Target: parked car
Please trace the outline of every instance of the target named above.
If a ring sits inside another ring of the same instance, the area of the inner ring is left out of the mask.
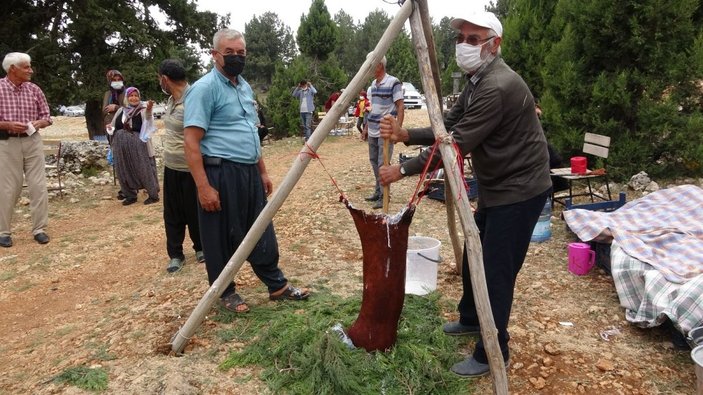
[[[68,106],[70,107],[66,107],[63,113],[64,116],[73,117],[84,116],[85,112],[84,107],[80,106]]]
[[[152,109],[153,116],[158,119],[160,119],[165,113],[166,109],[166,105],[163,103],[158,103],[154,105]]]
[[[404,107],[409,109],[414,108],[421,108],[424,103],[424,99],[420,92],[416,89],[412,83],[408,82],[403,82]]]

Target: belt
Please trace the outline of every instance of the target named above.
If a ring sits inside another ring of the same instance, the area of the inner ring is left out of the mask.
[[[26,137],[30,136],[26,133],[14,134],[9,133],[9,131],[5,130],[0,130],[0,140],[5,140],[9,138],[10,137]]]
[[[204,156],[202,158],[204,166],[221,166],[223,161],[223,159],[218,157],[214,157]]]

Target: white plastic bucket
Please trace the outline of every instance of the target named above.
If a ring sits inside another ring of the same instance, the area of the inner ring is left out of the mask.
[[[406,273],[405,294],[424,295],[437,289],[437,275],[438,263],[441,262],[440,255],[440,251],[441,242],[433,238],[421,236],[409,236],[406,265]]]
[[[697,379],[697,395],[703,395],[703,345],[699,345],[692,350],[691,355],[695,365],[695,371]]]

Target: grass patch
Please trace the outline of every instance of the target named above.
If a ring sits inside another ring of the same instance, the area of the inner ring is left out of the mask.
[[[62,373],[55,377],[54,381],[78,387],[79,388],[90,391],[103,391],[107,389],[108,385],[108,376],[105,370],[101,368],[89,368],[85,366],[78,366],[66,369]]]
[[[314,295],[309,301],[302,303],[280,303],[261,306],[244,315],[236,315],[224,312],[218,314],[217,320],[226,322],[236,320],[236,326],[248,329],[243,331],[231,330],[220,334],[221,340],[231,339],[249,343],[240,351],[232,351],[221,365],[222,369],[253,365],[262,367],[261,379],[275,392],[290,394],[349,394],[353,393],[402,394],[457,394],[471,392],[470,383],[451,373],[448,368],[460,359],[458,339],[444,335],[441,330],[442,321],[438,293],[424,297],[407,295],[399,324],[397,344],[388,352],[367,353],[364,349],[348,350],[330,328],[338,322],[347,327],[357,318],[361,302],[359,297],[341,298],[325,291]]]
[[[14,271],[9,271],[1,272],[0,275],[0,281],[6,281],[14,279],[17,275],[18,274],[17,272],[13,270]]]

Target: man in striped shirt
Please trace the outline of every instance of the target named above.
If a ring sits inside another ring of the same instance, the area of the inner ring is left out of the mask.
[[[45,176],[45,161],[41,134],[37,131],[52,124],[49,112],[49,108],[45,95],[38,86],[30,82],[33,73],[30,55],[23,53],[13,52],[6,55],[1,65],[8,75],[0,80],[0,170],[0,234],[0,246],[8,248],[12,246],[11,231],[11,220],[14,207],[21,193],[23,178],[26,179],[29,191],[31,216],[33,224],[32,231],[35,241],[41,244],[49,243],[49,238],[45,231],[48,221],[48,195]]]
[[[390,114],[395,117],[398,124],[402,126],[404,115],[404,106],[402,82],[397,78],[386,73],[387,61],[385,55],[375,67],[374,72],[375,79],[367,93],[371,103],[371,110],[368,116],[368,120],[362,133],[361,138],[368,141],[369,151],[369,158],[375,179],[375,189],[373,195],[364,199],[373,203],[372,209],[382,208],[383,202],[383,190],[380,183],[379,174],[379,169],[383,164],[383,140],[380,136],[380,122],[384,115]],[[393,153],[393,144],[389,146],[389,161]],[[368,58],[374,53],[369,53]]]

